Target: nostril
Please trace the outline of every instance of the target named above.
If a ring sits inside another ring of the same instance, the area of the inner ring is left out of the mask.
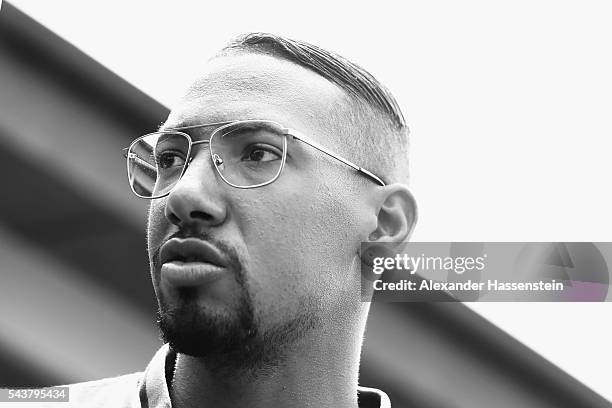
[[[210,222],[214,221],[214,217],[206,212],[198,211],[191,211],[189,214],[189,218],[184,220],[179,217],[173,213],[168,213],[167,218],[172,224],[180,226],[182,223],[188,224],[194,221],[199,221]]]
[[[193,219],[195,219],[209,222],[214,220],[213,216],[205,212],[199,211],[191,211],[189,216]]]

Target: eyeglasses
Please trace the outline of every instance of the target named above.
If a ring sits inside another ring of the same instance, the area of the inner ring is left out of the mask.
[[[127,149],[127,172],[131,190],[139,197],[149,199],[161,198],[169,194],[182,177],[193,158],[191,154],[194,145],[208,144],[211,159],[221,179],[233,187],[243,189],[256,188],[270,184],[279,178],[286,162],[288,139],[302,142],[347,165],[382,186],[386,185],[379,177],[332,152],[300,134],[296,131],[285,127],[276,122],[267,120],[242,120],[195,125],[168,129],[144,135],[133,141]],[[190,129],[217,126],[208,140],[193,141],[189,135],[183,132]]]

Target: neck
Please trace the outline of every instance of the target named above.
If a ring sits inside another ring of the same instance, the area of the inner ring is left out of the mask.
[[[170,392],[173,407],[180,408],[203,407],[248,407],[252,408],[267,407],[293,407],[297,408],[314,407],[323,408],[328,407],[357,408],[357,392],[358,372],[361,338],[355,340],[354,331],[335,321],[335,328],[325,325],[311,332],[290,348],[282,360],[273,366],[248,372],[225,373],[221,376],[211,370],[203,360],[182,354],[178,355]]]

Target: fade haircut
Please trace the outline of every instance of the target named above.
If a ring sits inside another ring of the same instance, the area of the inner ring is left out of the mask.
[[[217,56],[221,56],[240,51],[266,54],[289,61],[315,72],[345,91],[349,102],[348,109],[341,109],[336,106],[330,107],[330,118],[336,119],[330,124],[334,130],[341,132],[343,148],[350,154],[349,159],[354,161],[373,171],[387,183],[394,182],[408,183],[408,135],[409,131],[399,105],[389,90],[364,69],[358,65],[337,54],[306,42],[292,39],[269,33],[249,33],[238,37],[225,46]]]

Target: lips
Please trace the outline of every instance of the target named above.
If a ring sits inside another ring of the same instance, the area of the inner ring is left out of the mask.
[[[160,265],[161,281],[163,285],[173,287],[197,287],[212,284],[223,277],[232,276],[228,272],[229,260],[213,245],[201,239],[189,238],[185,239],[173,238],[166,242],[160,249]]]
[[[220,267],[227,267],[228,263],[224,256],[216,247],[209,243],[200,239],[192,238],[181,239],[177,238],[173,238],[166,242],[160,249],[160,265],[171,262],[192,263],[205,263]]]

